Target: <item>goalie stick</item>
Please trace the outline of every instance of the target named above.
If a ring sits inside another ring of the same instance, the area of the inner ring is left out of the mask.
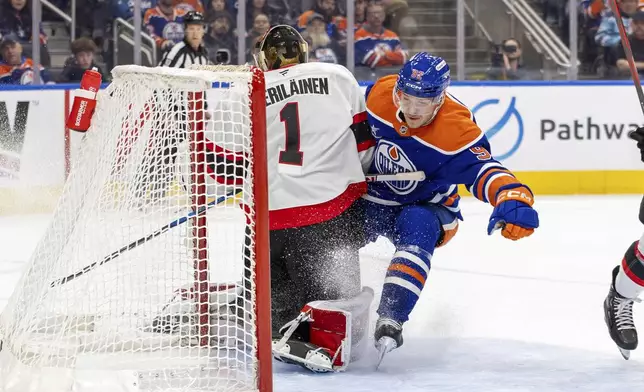
[[[133,249],[168,231],[173,228],[182,224],[194,217],[202,214],[210,208],[214,206],[222,203],[239,194],[242,190],[236,189],[212,201],[205,206],[196,211],[193,211],[186,215],[163,226],[152,233],[133,242],[115,251],[101,260],[88,265],[80,270],[63,278],[60,278],[50,283],[50,287],[53,287],[64,284],[87,273],[100,266],[105,264],[118,257],[123,253]]]
[[[202,214],[212,207],[222,203],[239,194],[242,190],[236,189],[214,200],[198,210],[192,212],[185,216],[173,221],[150,234],[135,241],[115,251],[101,260],[88,265],[82,269],[74,273],[51,282],[50,287],[62,285],[87,273],[100,266],[105,264],[118,257],[123,253],[133,249],[155,238],[171,229],[188,221],[189,219]],[[425,178],[425,173],[420,170],[415,172],[409,172],[394,174],[371,174],[365,176],[366,182],[405,181],[423,181]]]

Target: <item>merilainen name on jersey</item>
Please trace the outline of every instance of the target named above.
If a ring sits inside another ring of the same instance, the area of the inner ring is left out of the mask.
[[[329,85],[328,78],[321,78],[311,77],[313,78],[293,79],[288,82],[267,89],[266,94],[266,105],[269,106],[296,95],[308,95],[312,94],[329,95]]]

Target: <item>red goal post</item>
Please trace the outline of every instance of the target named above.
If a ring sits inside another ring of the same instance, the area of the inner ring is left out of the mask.
[[[265,81],[263,73],[258,67],[241,66],[253,73],[249,94],[252,128],[252,144],[254,189],[255,213],[254,225],[256,226],[254,248],[251,252],[255,254],[255,280],[256,290],[255,314],[257,322],[257,354],[259,366],[258,373],[258,387],[260,392],[272,392],[272,352],[270,271],[269,248],[267,150],[265,88]],[[196,129],[202,131],[206,123],[203,91],[189,95],[190,112]],[[207,271],[207,246],[203,244],[195,246],[195,259],[197,263],[195,282],[209,282]],[[236,70],[238,66],[214,65],[193,66],[192,69],[213,72]],[[193,173],[196,177],[195,183],[206,185],[204,165],[195,165]],[[195,143],[197,156],[203,156],[205,148],[204,132],[199,132]],[[200,208],[205,208],[208,201],[203,191],[196,190],[192,193],[200,196],[194,202]],[[207,301],[200,301],[200,324],[208,317]],[[195,230],[205,230],[206,223],[204,217],[196,217]],[[226,88],[221,82],[214,82],[216,88]],[[204,295],[208,289],[202,286],[198,291]],[[205,235],[196,235],[195,238],[205,238]],[[201,324],[202,331],[208,327]],[[199,157],[192,162],[200,162]]]

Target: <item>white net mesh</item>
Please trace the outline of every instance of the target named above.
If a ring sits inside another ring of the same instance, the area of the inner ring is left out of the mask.
[[[47,232],[34,253],[27,270],[0,319],[0,335],[2,339],[0,386],[1,391],[244,391],[257,390],[257,343],[255,322],[255,217],[253,169],[253,134],[263,130],[253,130],[250,95],[254,76],[249,67],[219,68],[218,72],[125,66],[115,68],[113,84],[99,94],[97,109]]]

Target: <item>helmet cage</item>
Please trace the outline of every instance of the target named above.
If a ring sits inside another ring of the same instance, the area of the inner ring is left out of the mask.
[[[253,56],[258,67],[264,71],[278,69],[288,65],[304,63],[308,62],[308,45],[299,32],[290,26],[283,25],[279,25],[269,29],[262,38],[256,45],[256,52]],[[273,35],[280,32],[276,30],[283,30],[283,34],[278,38]]]

